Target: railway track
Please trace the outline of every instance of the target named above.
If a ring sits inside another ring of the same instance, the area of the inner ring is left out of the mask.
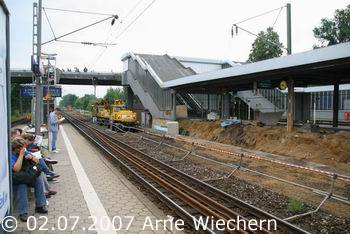
[[[200,231],[210,233],[268,233],[272,232],[283,233],[307,233],[306,231],[290,223],[268,213],[232,196],[178,170],[110,136],[103,131],[79,119],[65,113],[65,118],[85,136],[97,145],[114,160],[138,180],[142,185],[146,187],[153,193],[189,225],[196,229],[199,227]],[[218,220],[225,223],[218,227],[217,225],[207,227],[200,225],[200,220],[207,220],[213,220],[216,225]],[[262,228],[257,230],[247,230],[243,224],[254,223],[262,223]],[[268,220],[276,223],[277,230],[268,230]],[[241,225],[237,225],[237,220],[242,220]]]

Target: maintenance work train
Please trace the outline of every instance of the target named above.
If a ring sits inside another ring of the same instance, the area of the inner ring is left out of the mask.
[[[93,105],[91,110],[94,123],[101,125],[109,126],[113,124],[112,128],[114,128],[114,125],[118,125],[125,126],[134,127],[138,125],[137,116],[136,112],[126,109],[125,104],[123,100],[118,99],[111,104],[104,100],[97,102]]]

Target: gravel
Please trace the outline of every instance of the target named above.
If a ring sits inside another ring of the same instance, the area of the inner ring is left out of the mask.
[[[287,209],[290,201],[290,198],[284,195],[262,187],[258,185],[249,183],[243,180],[231,176],[230,178],[221,180],[214,180],[206,182],[244,201],[279,217],[284,218],[296,215]],[[193,162],[190,160],[185,160],[173,162],[169,161],[173,158],[173,154],[169,156],[169,150],[165,150],[166,154],[161,146],[155,150],[152,149],[158,144],[141,141],[138,143],[131,143],[132,146],[136,146],[146,153],[162,161],[166,162],[170,165],[190,175],[202,180],[211,179],[216,179],[226,175],[227,173],[216,169],[209,165],[203,160],[203,162]],[[350,218],[338,217],[322,210],[319,210],[318,212],[304,217],[292,220],[291,222],[312,233],[350,233]],[[117,139],[125,141],[135,141],[137,138],[131,135],[124,137],[119,134],[113,134]],[[308,204],[303,204],[303,210],[298,213],[302,213],[314,210],[317,208]],[[172,149],[174,154],[179,154],[176,150]]]

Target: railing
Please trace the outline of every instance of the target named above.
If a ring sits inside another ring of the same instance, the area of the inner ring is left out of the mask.
[[[130,75],[139,82],[140,85],[143,89],[146,92],[151,96],[155,104],[157,105],[158,109],[163,111],[166,110],[171,110],[171,104],[172,102],[170,90],[163,90],[154,79],[154,77],[149,72],[144,70],[141,66],[141,65],[132,59],[130,59],[129,62],[129,68],[126,75]]]
[[[258,89],[257,92],[268,100],[273,104],[280,110],[285,111],[287,110],[287,94],[285,93],[283,93],[277,89]]]

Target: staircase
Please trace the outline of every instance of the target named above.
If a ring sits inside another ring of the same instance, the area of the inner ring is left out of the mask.
[[[195,72],[190,68],[186,68],[177,60],[167,55],[157,55],[137,54],[129,53],[128,58],[128,68],[122,75],[122,83],[124,86],[128,85],[139,98],[144,107],[149,110],[153,118],[159,118],[170,119],[172,110],[172,95],[169,89],[162,89],[162,82],[195,74]],[[197,101],[193,95],[189,94],[176,94],[176,102],[180,104],[185,105],[188,109],[190,114],[196,115],[200,115],[203,111],[201,104]]]
[[[151,114],[153,118],[165,118],[164,113],[163,111],[159,110],[158,106],[156,104],[153,99],[148,92],[146,92],[139,82],[139,81],[135,79],[131,76],[130,75],[126,75],[126,79],[128,84],[133,91],[139,98],[141,102],[145,109],[149,109],[148,110]]]
[[[202,106],[195,98],[192,94],[185,93],[187,94],[178,94],[177,97],[177,101],[182,104],[187,106],[189,114],[193,116],[201,116],[203,112],[204,108]]]
[[[254,110],[256,114],[255,119],[259,121],[263,122],[267,124],[273,124],[278,122],[281,118],[285,110],[281,110],[265,97],[258,93],[256,93],[250,90],[245,90],[247,91],[241,91],[237,92],[236,96],[246,103],[250,108]]]

